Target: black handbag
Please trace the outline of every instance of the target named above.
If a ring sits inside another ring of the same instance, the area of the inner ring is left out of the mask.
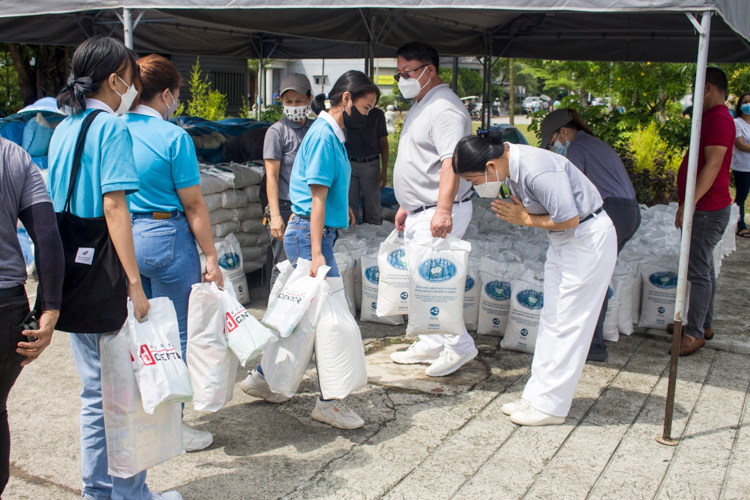
[[[84,119],[76,144],[67,197],[63,211],[56,214],[65,257],[65,270],[62,303],[56,329],[74,333],[104,333],[119,330],[127,318],[127,280],[126,275],[110,237],[105,217],[83,218],[70,213],[70,206],[81,162],[86,136],[90,126],[101,110],[95,110]],[[35,309],[41,311],[40,296],[39,292]]]

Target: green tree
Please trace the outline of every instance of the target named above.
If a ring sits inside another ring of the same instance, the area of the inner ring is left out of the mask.
[[[0,115],[9,115],[15,113],[23,107],[23,100],[18,80],[18,76],[14,66],[12,58],[8,49],[7,44],[0,44]]]
[[[199,57],[197,57],[195,65],[192,68],[189,83],[191,98],[188,102],[187,109],[188,115],[202,118],[212,121],[223,120],[226,116],[226,110],[228,103],[226,96],[217,90],[210,88],[211,84],[207,76],[203,78],[200,66]]]

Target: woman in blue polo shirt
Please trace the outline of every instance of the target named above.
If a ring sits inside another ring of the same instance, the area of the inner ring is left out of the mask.
[[[83,121],[94,109],[103,110],[94,120],[88,132],[70,208],[74,215],[85,218],[106,217],[109,233],[128,280],[128,295],[133,303],[135,316],[140,320],[148,315],[149,304],[143,290],[134,249],[126,195],[137,192],[140,185],[133,157],[131,136],[125,123],[115,115],[129,111],[137,92],[138,70],[135,54],[115,39],[104,37],[92,37],[82,43],[73,54],[71,75],[64,89],[58,96],[58,105],[72,114],[57,126],[50,143],[48,187],[56,213],[62,212],[65,206],[75,147]],[[101,369],[99,347],[104,332],[95,334],[70,333],[72,351],[83,387],[81,394],[82,407],[80,420],[83,497],[143,500],[181,500],[179,492],[152,493],[146,485],[146,470],[129,478],[118,478],[108,474],[107,449],[102,402]]]
[[[223,281],[211,232],[209,212],[200,190],[200,179],[198,162],[192,139],[183,129],[167,121],[178,106],[181,77],[173,63],[160,55],[149,55],[139,60],[141,87],[139,105],[123,117],[133,139],[133,155],[141,186],[139,191],[128,196],[136,255],[145,293],[149,298],[166,296],[173,302],[177,315],[183,360],[186,356],[188,303],[192,285],[201,281],[200,260],[196,246],[196,239],[206,257],[206,279],[222,285]],[[211,445],[213,438],[209,432],[200,431],[183,423],[183,446],[186,451],[198,451]]]

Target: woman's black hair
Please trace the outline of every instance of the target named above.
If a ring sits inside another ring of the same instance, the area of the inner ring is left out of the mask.
[[[98,92],[111,74],[125,75],[128,67],[133,71],[134,83],[138,82],[138,73],[137,56],[133,51],[125,47],[120,41],[113,38],[97,36],[87,39],[77,47],[72,59],[71,73],[65,86],[57,97],[57,104],[61,108],[68,106],[74,115],[85,110],[85,98],[87,94]]]
[[[454,151],[453,158],[453,169],[456,174],[480,173],[485,172],[487,162],[501,157],[505,151],[503,134],[499,131],[488,131],[478,130],[476,135],[466,136],[459,141]]]
[[[737,100],[734,117],[737,118],[741,117],[744,114],[741,110],[742,103],[743,99],[747,96],[750,96],[750,93],[746,92],[741,95]]]
[[[353,101],[370,94],[376,94],[376,104],[380,97],[380,91],[377,85],[361,71],[350,70],[339,77],[328,95],[328,100],[333,108],[341,103],[344,93],[349,92]],[[313,100],[311,104],[311,108],[316,114],[325,109],[326,94],[319,94]]]
[[[579,131],[583,131],[590,135],[595,137],[593,132],[583,120],[575,109],[571,108],[566,108],[571,118],[571,121],[562,127],[572,129]]]

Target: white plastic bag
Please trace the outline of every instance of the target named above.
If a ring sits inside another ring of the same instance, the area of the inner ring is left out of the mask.
[[[186,360],[193,390],[193,404],[196,410],[216,412],[232,399],[237,374],[238,360],[229,348],[225,330],[225,324],[220,295],[217,288],[212,288],[210,283],[198,283],[193,285],[189,299],[187,331],[188,336]]]
[[[655,265],[643,264],[640,267],[642,278],[642,304],[640,316],[639,327],[666,329],[668,323],[673,323],[678,275],[677,266],[669,262],[663,261]]]
[[[463,310],[465,327],[469,331],[477,331],[478,327],[478,321],[481,292],[481,280],[479,271],[480,263],[479,259],[470,258],[468,263],[466,281],[464,292],[464,306]]]
[[[367,374],[361,334],[356,321],[349,312],[343,284],[332,279],[331,294],[322,306],[315,338],[315,352],[322,397],[326,399],[342,399],[367,384]]]
[[[226,331],[228,346],[237,357],[244,367],[249,361],[257,357],[273,338],[273,334],[254,317],[237,301],[233,290],[230,286],[220,289],[214,282],[211,286],[220,296]]]
[[[360,320],[362,321],[392,325],[399,325],[403,323],[403,316],[378,316],[377,311],[379,280],[379,271],[377,257],[376,255],[364,255],[359,259],[361,272],[361,301]]]
[[[169,403],[158,406],[152,415],[144,411],[140,394],[131,363],[130,338],[130,329],[127,320],[117,335],[109,334],[101,336],[100,347],[102,402],[107,449],[108,474],[120,478],[128,478],[166,461],[172,457],[183,453],[181,403]]]
[[[234,293],[238,301],[244,305],[250,302],[247,280],[243,265],[242,250],[234,234],[228,234],[224,241],[216,246],[218,262],[222,272],[224,280],[230,282],[234,288]]]
[[[159,297],[149,300],[151,306],[144,322],[136,321],[132,302],[128,301],[128,322],[130,333],[130,346],[133,369],[146,413],[152,414],[161,403],[191,402],[193,392],[191,387],[190,378],[185,362],[182,358],[178,323],[174,306],[168,297]]]
[[[270,306],[273,300],[281,291],[291,275],[294,271],[294,267],[290,261],[286,260],[277,264],[276,266],[279,271],[279,273],[269,296],[267,307]]]
[[[463,313],[463,300],[466,281],[468,259],[471,248],[471,244],[449,234],[446,238],[435,242],[433,238],[410,243],[407,249],[408,266],[411,271],[410,288],[409,320],[407,328],[407,335],[428,334],[447,334],[460,335],[465,332]]]
[[[403,237],[399,237],[399,230],[394,230],[380,245],[377,259],[379,272],[377,307],[376,313],[378,317],[408,314],[409,310],[409,275]]]
[[[280,292],[276,295],[267,310],[262,320],[264,324],[278,332],[283,337],[287,337],[291,334],[306,312],[321,283],[325,280],[327,273],[331,269],[327,266],[320,266],[316,278],[309,276],[311,264],[309,260],[298,258],[295,269],[292,273]]]
[[[503,349],[513,350],[533,354],[537,336],[541,311],[544,303],[543,290],[543,273],[532,269],[528,269],[518,278],[514,279],[511,283],[512,295],[507,327],[501,345]]]
[[[330,294],[329,283],[341,283],[341,278],[329,278],[321,284],[308,309],[296,328],[289,337],[275,338],[267,347],[263,354],[261,365],[265,379],[272,391],[290,397],[294,395],[303,379],[309,363],[312,357],[315,339],[315,332],[322,308]]]

